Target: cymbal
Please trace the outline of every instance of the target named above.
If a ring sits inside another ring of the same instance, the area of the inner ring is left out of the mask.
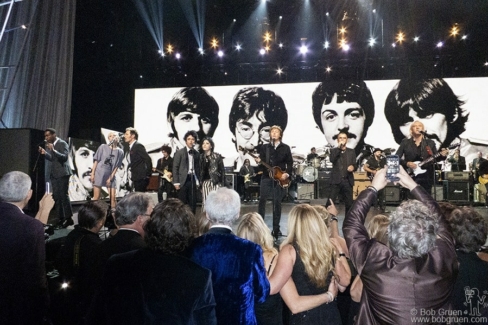
[[[318,154],[318,158],[324,159],[328,157],[329,155],[330,154],[326,152],[324,153],[323,153],[319,155]]]
[[[305,156],[301,154],[293,154],[292,156],[293,160],[305,160]]]

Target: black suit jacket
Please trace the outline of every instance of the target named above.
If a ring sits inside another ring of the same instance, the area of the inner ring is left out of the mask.
[[[173,184],[180,184],[180,187],[184,185],[188,174],[189,164],[188,154],[187,147],[177,150],[174,156],[173,165]],[[193,151],[195,175],[200,176],[200,172],[199,153],[193,149]]]
[[[87,324],[217,324],[215,313],[215,302],[210,271],[198,265],[185,257],[161,253],[145,248],[111,257],[107,263],[101,287],[97,292],[87,319]]]
[[[342,177],[341,172],[341,168],[339,159],[342,154],[342,159],[346,159],[347,166],[353,165],[355,171],[357,168],[356,159],[356,155],[354,149],[346,148],[345,152],[341,154],[341,150],[338,148],[331,149],[329,158],[333,165],[333,168],[331,173],[330,184],[337,184],[341,183]],[[353,172],[347,172],[347,178],[350,185],[354,187],[354,176]]]
[[[132,181],[137,181],[146,178],[150,177],[152,173],[152,161],[145,148],[142,144],[137,141],[134,142],[130,151],[130,163],[129,167],[131,168],[131,175]]]
[[[54,178],[59,178],[65,176],[72,175],[72,172],[68,162],[69,149],[68,145],[64,140],[57,138],[57,142],[54,146],[54,150],[50,150],[46,149],[45,158],[51,162],[50,166],[51,166],[50,176]]]
[[[18,207],[6,202],[0,202],[0,255],[1,259],[0,268],[0,324],[41,324],[43,315],[47,309],[49,301],[45,265],[45,249],[44,228],[41,222],[23,213]]]

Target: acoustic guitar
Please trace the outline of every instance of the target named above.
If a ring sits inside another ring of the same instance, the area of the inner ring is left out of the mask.
[[[435,155],[434,155],[422,161],[418,161],[414,162],[417,166],[416,168],[408,168],[407,171],[410,176],[417,176],[417,175],[425,173],[427,171],[426,169],[422,169],[422,166],[426,165],[434,161],[446,150],[454,149],[455,148],[461,145],[458,142],[457,144],[453,144],[451,145],[447,148],[441,149],[442,150]]]
[[[278,182],[279,185],[283,188],[288,188],[290,184],[290,178],[283,180],[281,178],[284,173],[279,166],[272,166],[268,164],[261,160],[260,163],[268,169],[270,178],[271,178]],[[246,149],[242,148],[244,147],[239,146],[239,150],[243,152],[244,154],[248,154],[252,157],[255,158],[259,158],[258,156],[253,154]]]

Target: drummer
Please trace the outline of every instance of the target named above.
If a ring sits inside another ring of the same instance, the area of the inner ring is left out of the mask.
[[[318,157],[318,154],[316,152],[316,148],[314,147],[311,148],[311,153],[307,155],[307,161],[310,162],[314,159]]]

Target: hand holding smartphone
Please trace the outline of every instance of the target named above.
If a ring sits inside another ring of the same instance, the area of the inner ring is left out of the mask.
[[[400,172],[400,160],[398,155],[387,155],[386,158],[387,170],[386,177],[389,182],[394,182],[399,181],[399,178],[395,175]]]

